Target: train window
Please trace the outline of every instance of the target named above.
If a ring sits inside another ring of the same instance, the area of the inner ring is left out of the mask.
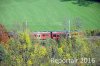
[[[56,37],[56,34],[54,34],[53,37]]]
[[[45,35],[48,36],[48,34]]]
[[[45,36],[45,34],[41,35],[44,36]]]
[[[59,37],[59,35],[56,36]]]
[[[35,35],[34,35],[35,37],[37,36]]]
[[[40,37],[40,35],[37,36]]]

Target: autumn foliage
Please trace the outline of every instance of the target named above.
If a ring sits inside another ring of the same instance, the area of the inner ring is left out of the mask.
[[[9,39],[7,31],[3,25],[1,23],[0,25],[0,43],[5,43],[3,44],[7,43],[7,42]]]
[[[42,40],[34,40],[30,37],[29,32],[26,28],[25,30],[21,32],[17,32],[17,36],[19,37],[15,38],[10,38],[8,36],[8,34],[6,30],[3,25],[0,25],[0,42],[6,43],[7,42],[7,44],[5,48],[5,45],[1,44],[0,47],[0,54],[1,52],[0,57],[1,61],[0,62],[0,66],[96,66],[96,64],[92,62],[95,61],[99,58],[91,60],[91,63],[87,64],[89,63],[81,63],[81,58],[96,58],[96,56],[94,56],[98,54],[99,53],[95,50],[100,50],[100,39],[95,39],[95,41],[89,40],[85,37],[77,36],[79,35],[70,38],[66,38],[62,37],[61,38],[58,43],[57,41],[56,43],[56,41],[52,39],[48,39],[43,42],[40,41]],[[52,58],[59,59],[70,59],[77,58],[78,60],[78,62],[76,63],[60,63],[59,61],[52,63],[51,60]],[[8,41],[9,38],[9,40],[9,42],[6,41]],[[98,53],[96,54],[94,53]]]

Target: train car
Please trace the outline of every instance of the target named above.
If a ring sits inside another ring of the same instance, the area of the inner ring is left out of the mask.
[[[55,40],[59,40],[61,37],[62,36],[67,34],[64,32],[51,32],[51,38]]]
[[[33,38],[34,39],[47,40],[45,39],[51,38],[51,36],[50,32],[35,32],[31,33],[31,35]]]
[[[31,37],[34,39],[45,40],[49,38],[56,40],[58,40],[62,37],[66,37],[66,39],[69,35],[69,33],[68,32],[60,31],[54,31],[56,32],[50,31],[52,32],[33,32],[31,33]],[[83,34],[82,32],[70,32],[70,34],[72,37],[79,36]]]
[[[71,36],[75,37],[78,36],[84,36],[84,33],[80,31],[73,31],[75,32],[71,32]]]

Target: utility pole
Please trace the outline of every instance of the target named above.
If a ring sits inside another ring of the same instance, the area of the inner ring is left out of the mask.
[[[23,21],[23,31],[27,31],[28,27],[28,24],[27,19],[24,23]]]
[[[26,30],[27,28],[27,20],[25,24],[26,26]]]
[[[25,31],[28,32],[28,22],[26,20],[25,25]]]
[[[70,19],[69,22],[69,38],[71,38],[70,29]]]

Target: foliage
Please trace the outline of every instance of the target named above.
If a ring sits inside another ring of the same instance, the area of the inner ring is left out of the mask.
[[[6,44],[9,39],[7,31],[3,25],[1,23],[0,25],[0,43],[5,44]]]
[[[0,44],[0,62],[4,60],[4,56],[5,54],[3,46]]]
[[[91,41],[86,39],[86,37],[82,37],[82,39],[80,36],[76,36],[71,38],[60,37],[62,38],[60,40],[58,44],[55,40],[49,39],[48,38],[45,42],[45,45],[42,45],[42,44],[38,42],[34,42],[34,44],[32,44],[32,41],[29,36],[27,32],[23,32],[18,34],[18,39],[16,40],[12,38],[11,37],[7,45],[6,46],[1,45],[0,52],[2,48],[4,53],[2,56],[2,59],[4,56],[4,59],[1,64],[3,65],[1,66],[14,66],[12,65],[17,66],[59,66],[55,63],[52,63],[50,62],[51,58],[55,58],[68,59],[76,58],[81,59],[79,58],[85,57],[90,58],[95,57],[96,49],[97,47],[99,50],[100,44],[98,43],[100,43],[99,39],[95,39],[95,41],[92,41],[92,44]],[[75,64],[79,66],[81,65],[85,66],[86,65],[90,65],[88,64],[84,64],[84,63],[82,64],[80,63],[82,61],[80,61]],[[65,64],[61,63],[61,64],[58,65],[61,66],[66,66],[66,65],[70,66],[71,65],[67,63]],[[58,45],[59,43],[59,47]],[[73,64],[72,66],[74,66]]]

